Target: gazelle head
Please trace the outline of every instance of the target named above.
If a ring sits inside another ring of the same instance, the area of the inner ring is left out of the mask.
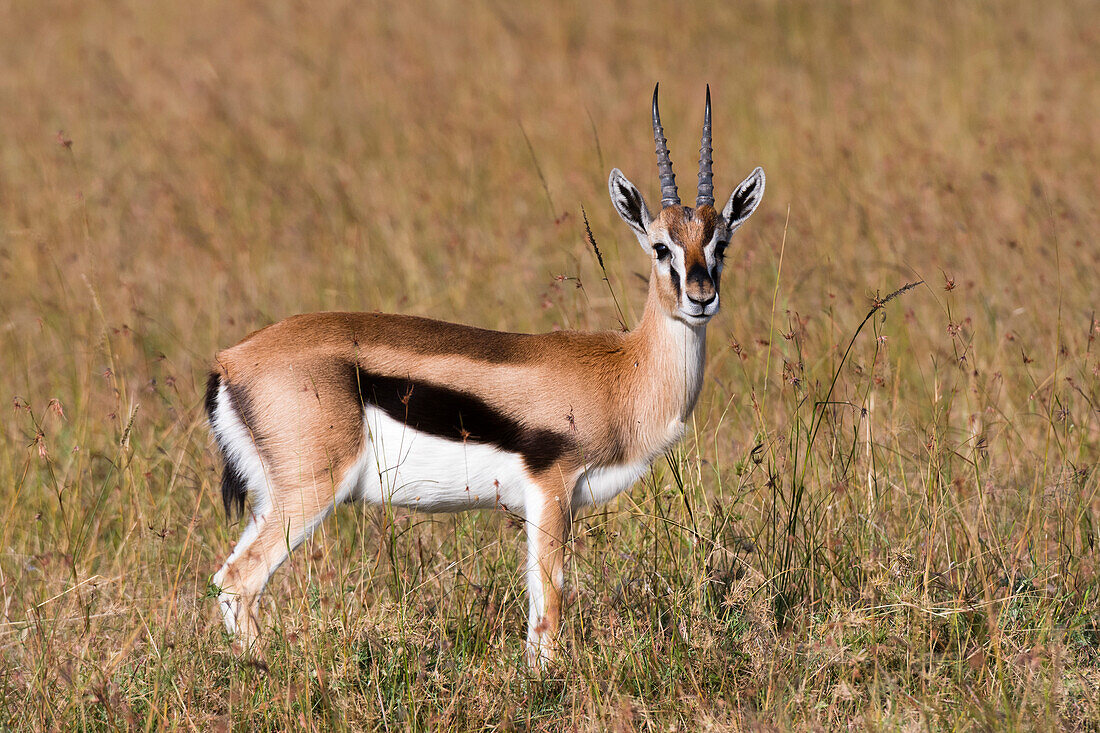
[[[651,214],[639,190],[616,168],[611,171],[609,182],[610,197],[618,213],[634,232],[643,248],[653,259],[650,284],[668,315],[692,326],[704,326],[719,309],[720,278],[731,235],[748,219],[760,202],[765,188],[765,173],[759,166],[736,187],[720,213],[714,207],[712,175],[711,112],[710,94],[708,85],[700,154],[696,208],[681,205],[658,110],[658,87],[653,91],[652,119],[661,188],[661,207],[655,216]]]

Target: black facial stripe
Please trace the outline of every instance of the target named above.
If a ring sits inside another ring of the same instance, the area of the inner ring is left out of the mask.
[[[675,267],[671,267],[670,270],[671,281],[675,294],[676,300],[679,301],[681,294],[681,286],[679,274]]]
[[[376,375],[356,366],[350,366],[352,386],[363,405],[375,405],[393,419],[415,429],[441,438],[458,442],[472,442],[495,445],[503,450],[520,454],[530,470],[539,471],[548,468],[574,446],[569,436],[549,430],[527,427],[473,395],[420,380]]]

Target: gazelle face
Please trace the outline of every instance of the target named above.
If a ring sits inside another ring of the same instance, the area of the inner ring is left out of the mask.
[[[651,216],[640,192],[617,168],[612,171],[609,182],[610,195],[616,210],[632,229],[641,245],[652,257],[651,287],[655,288],[667,315],[692,326],[703,326],[718,312],[720,303],[720,280],[730,237],[754,211],[762,198],[765,182],[763,170],[757,167],[736,189],[720,214],[708,203],[694,209],[676,204],[665,206],[655,217]]]
[[[681,205],[658,110],[658,87],[653,88],[652,121],[661,187],[661,209],[655,217],[651,216],[640,191],[617,169],[613,169],[608,183],[612,202],[619,214],[633,230],[643,248],[652,255],[651,290],[655,290],[668,316],[695,327],[703,327],[719,309],[720,278],[724,259],[731,236],[756,209],[764,193],[765,175],[759,166],[735,189],[720,214],[714,209],[711,134],[711,102],[708,84],[699,162],[698,191],[695,209]]]

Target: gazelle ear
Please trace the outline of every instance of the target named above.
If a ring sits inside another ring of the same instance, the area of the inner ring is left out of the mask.
[[[649,244],[647,232],[651,219],[648,209],[640,192],[622,173],[619,169],[615,168],[611,172],[609,179],[609,190],[612,203],[622,219],[631,227],[644,249],[649,252]]]
[[[734,191],[723,210],[722,215],[731,233],[744,223],[755,210],[762,199],[765,188],[765,175],[762,168],[757,167]]]

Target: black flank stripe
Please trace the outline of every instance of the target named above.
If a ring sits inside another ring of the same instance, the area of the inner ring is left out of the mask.
[[[352,385],[362,404],[371,404],[382,410],[390,417],[415,429],[441,438],[458,442],[467,441],[495,445],[503,450],[521,455],[529,469],[536,472],[547,469],[573,447],[573,442],[567,435],[550,430],[530,428],[470,394],[420,380],[385,376],[371,373],[357,366],[351,366]]]

